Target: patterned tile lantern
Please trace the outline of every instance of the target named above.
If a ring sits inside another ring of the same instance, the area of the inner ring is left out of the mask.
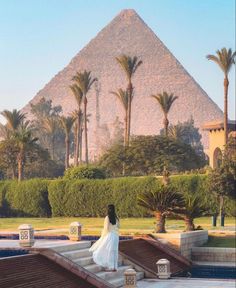
[[[69,227],[69,239],[73,241],[81,241],[81,231],[82,227],[81,223],[77,222],[72,222]]]
[[[32,226],[33,225],[27,224],[23,224],[18,227],[19,231],[19,242],[20,246],[25,247],[31,247],[33,246],[35,241],[34,238],[34,230]]]
[[[158,272],[157,274],[160,279],[169,279],[171,275],[170,268],[170,261],[169,261],[166,259],[162,259],[158,260],[156,264],[157,264],[157,268]]]
[[[134,288],[138,287],[136,285],[137,280],[136,279],[136,271],[133,269],[127,269],[124,273],[125,280],[125,284],[124,287],[127,288]]]

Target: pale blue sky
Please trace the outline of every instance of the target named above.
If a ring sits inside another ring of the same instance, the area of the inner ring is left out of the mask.
[[[51,78],[68,64],[71,59],[86,44],[123,9],[133,7],[136,11],[209,95],[219,106],[223,109],[223,74],[214,63],[206,61],[205,55],[214,54],[216,50],[224,47],[235,49],[235,0],[229,0],[0,0],[0,112],[4,109],[22,108]],[[235,118],[235,69],[231,70],[230,77],[229,102],[230,119]]]

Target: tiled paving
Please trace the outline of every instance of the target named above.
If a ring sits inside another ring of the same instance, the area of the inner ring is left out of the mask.
[[[186,278],[182,279],[176,278],[177,279],[159,280],[153,280],[149,279],[143,280],[138,282],[137,288],[200,288],[198,287],[205,288],[235,288],[235,284],[236,284],[234,280],[218,280],[198,279],[190,279]]]
[[[74,244],[75,242],[67,240],[36,240],[34,246],[32,247],[41,248],[50,248],[55,246],[64,245]],[[0,249],[3,248],[20,248],[19,241],[17,240],[0,240]]]

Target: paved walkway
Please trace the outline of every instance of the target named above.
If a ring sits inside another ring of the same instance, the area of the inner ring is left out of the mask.
[[[179,278],[171,278],[173,279],[163,280],[156,280],[148,279],[140,281],[139,280],[137,287],[140,288],[235,288],[236,281],[232,280],[227,280],[203,279],[195,278],[197,279]]]
[[[63,245],[67,245],[74,244],[77,242],[66,240],[35,240],[35,243],[33,247],[40,248],[51,248],[55,246]],[[0,240],[0,249],[3,248],[20,248],[19,241],[17,240]]]

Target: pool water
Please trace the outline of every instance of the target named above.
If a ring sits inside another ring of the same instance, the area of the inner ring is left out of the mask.
[[[12,250],[8,249],[10,250],[6,249],[7,250],[3,249],[5,250],[0,250],[0,258],[9,257],[23,255],[28,254],[28,251],[26,250],[21,249],[19,250]]]
[[[228,279],[236,279],[236,267],[232,267],[214,266],[210,266],[206,265],[198,266],[197,265],[192,267],[190,272],[192,278],[209,278]]]

